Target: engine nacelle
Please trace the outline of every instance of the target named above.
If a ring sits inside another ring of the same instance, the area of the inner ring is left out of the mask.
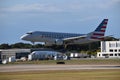
[[[56,45],[63,45],[64,41],[63,43],[63,40],[59,40],[58,38],[55,42]]]
[[[49,42],[45,42],[45,46],[52,46],[54,43]]]
[[[45,42],[45,46],[49,46],[56,45],[63,45],[64,41],[63,43],[63,40],[58,39],[52,42]]]

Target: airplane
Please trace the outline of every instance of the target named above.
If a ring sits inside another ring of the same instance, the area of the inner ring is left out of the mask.
[[[37,31],[29,32],[23,35],[23,37],[22,35],[20,39],[27,41],[29,41],[33,43],[38,42],[44,42],[46,46],[47,45],[53,45],[53,44],[57,45],[72,44],[82,44],[94,42],[104,40],[105,36],[104,36],[106,31],[108,20],[109,19],[103,19],[103,20],[99,25],[94,31],[87,34],[82,34],[68,33],[52,32],[41,31]]]

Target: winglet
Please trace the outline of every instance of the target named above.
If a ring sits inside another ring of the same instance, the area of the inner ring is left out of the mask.
[[[106,31],[108,20],[109,19],[104,19],[95,30],[96,31],[93,31],[90,38],[92,39],[103,40],[104,38],[105,33]]]

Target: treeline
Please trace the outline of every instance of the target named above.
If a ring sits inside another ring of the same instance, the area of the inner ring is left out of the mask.
[[[79,45],[80,44],[71,45],[67,45],[65,48],[65,45],[60,45],[62,46],[58,45],[46,46],[41,44],[37,44],[33,45],[32,44],[19,42],[20,43],[10,44],[10,45],[5,43],[0,45],[0,49],[7,49],[20,48],[20,49],[27,48],[51,48],[56,50],[65,49],[70,51],[73,50],[88,50],[93,49],[91,50],[96,49],[98,49],[100,45],[99,42],[96,42],[87,44],[83,44]]]
[[[63,50],[68,51],[73,51],[77,52],[84,51],[88,51],[92,52],[90,51],[94,52],[100,50],[100,42],[95,42],[86,44],[82,44],[68,45],[65,47],[65,45],[57,46],[59,45],[46,46],[41,44],[37,44],[33,45],[32,44],[19,42],[19,43],[12,44],[8,44],[4,43],[5,44],[0,44],[0,49],[7,49],[20,48],[20,49],[27,48],[50,48],[56,50],[60,50],[65,51]],[[110,37],[112,38],[107,39],[107,41],[110,40],[110,41],[115,40],[117,39]]]
[[[10,45],[5,43],[0,45],[0,49],[7,49],[20,48],[40,48],[44,46],[40,44],[32,45],[33,44],[19,42],[19,43],[12,44]]]

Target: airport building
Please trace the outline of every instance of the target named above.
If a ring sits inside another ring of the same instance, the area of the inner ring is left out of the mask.
[[[15,57],[17,59],[21,59],[23,57],[28,58],[28,56],[31,52],[36,51],[51,51],[51,49],[44,49],[38,48],[36,49],[0,49],[0,60],[10,59],[8,58],[13,57]]]
[[[15,58],[20,59],[22,57],[27,57],[28,53],[29,55],[31,51],[30,49],[1,49],[0,52],[0,59],[5,60],[6,59],[10,59],[8,58],[14,56]]]
[[[101,52],[99,52],[97,53],[97,57],[98,57],[101,58],[99,57],[104,58],[120,58],[120,41],[101,41]]]

